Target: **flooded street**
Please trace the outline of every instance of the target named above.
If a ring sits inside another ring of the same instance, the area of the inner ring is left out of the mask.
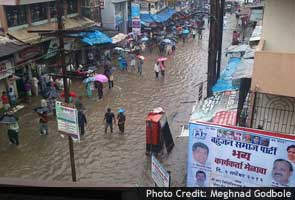
[[[110,91],[105,83],[103,100],[97,102],[96,98],[90,99],[86,97],[85,85],[80,81],[75,81],[72,85],[71,90],[83,95],[83,103],[86,108],[86,116],[88,121],[86,133],[79,143],[74,143],[77,177],[78,181],[98,182],[102,184],[128,184],[142,186],[153,186],[150,169],[150,157],[145,155],[146,140],[145,131],[145,119],[149,111],[156,107],[161,107],[165,110],[174,140],[175,146],[171,153],[160,155],[159,159],[167,169],[171,171],[172,181],[172,186],[185,186],[186,175],[187,145],[187,138],[175,138],[180,134],[181,126],[188,122],[193,103],[180,103],[187,101],[194,101],[197,97],[197,85],[207,79],[207,50],[209,34],[208,29],[203,32],[203,40],[190,38],[184,46],[180,40],[176,49],[176,53],[165,62],[167,67],[165,79],[156,80],[153,70],[159,49],[155,49],[151,56],[147,51],[143,71],[143,77],[136,73],[115,71],[114,76],[114,88]],[[57,131],[55,119],[49,122],[50,127],[48,136],[40,136],[38,128],[38,117],[30,108],[26,108],[17,113],[20,118],[20,147],[9,145],[5,126],[1,125],[0,150],[0,177],[18,177],[43,180],[50,180],[71,181],[71,170],[67,138],[61,138]],[[113,134],[104,134],[103,116],[109,106],[115,114],[120,107],[126,108],[126,130],[124,135],[119,135],[119,131],[116,125]]]

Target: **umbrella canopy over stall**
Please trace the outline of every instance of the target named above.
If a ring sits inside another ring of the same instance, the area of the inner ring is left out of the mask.
[[[121,33],[119,33],[113,37],[112,38],[112,43],[114,44],[118,43],[122,41],[128,37],[128,35]]]
[[[71,97],[76,98],[77,96],[77,94],[76,93],[71,91],[70,93],[69,91],[69,97]],[[65,98],[65,95],[63,91],[60,96],[63,98]]]
[[[106,76],[103,74],[96,74],[94,77],[95,81],[100,81],[98,82],[104,83],[108,82],[108,80],[107,76]]]
[[[13,115],[5,114],[1,116],[0,117],[0,124],[12,124],[17,122],[17,118]]]

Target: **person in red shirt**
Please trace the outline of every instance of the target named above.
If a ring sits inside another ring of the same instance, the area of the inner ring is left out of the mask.
[[[5,111],[9,109],[10,107],[9,100],[8,96],[7,96],[5,91],[2,92],[1,100]]]

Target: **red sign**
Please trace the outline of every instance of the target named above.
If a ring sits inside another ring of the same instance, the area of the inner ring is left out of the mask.
[[[32,46],[34,47],[30,47],[23,50],[16,54],[16,65],[19,64],[20,64],[30,59],[32,59],[39,55],[42,55],[42,47],[40,46]]]

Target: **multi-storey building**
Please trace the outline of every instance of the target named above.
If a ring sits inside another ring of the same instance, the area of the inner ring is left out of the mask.
[[[252,94],[250,110],[252,111],[249,118],[248,123],[251,127],[257,128],[259,126],[264,129],[270,131],[281,132],[291,134],[295,134],[295,91],[293,81],[294,83],[295,65],[295,24],[293,20],[295,17],[295,2],[292,0],[276,1],[278,0],[265,0],[264,13],[262,32],[262,37],[255,53],[254,66],[251,88]]]

